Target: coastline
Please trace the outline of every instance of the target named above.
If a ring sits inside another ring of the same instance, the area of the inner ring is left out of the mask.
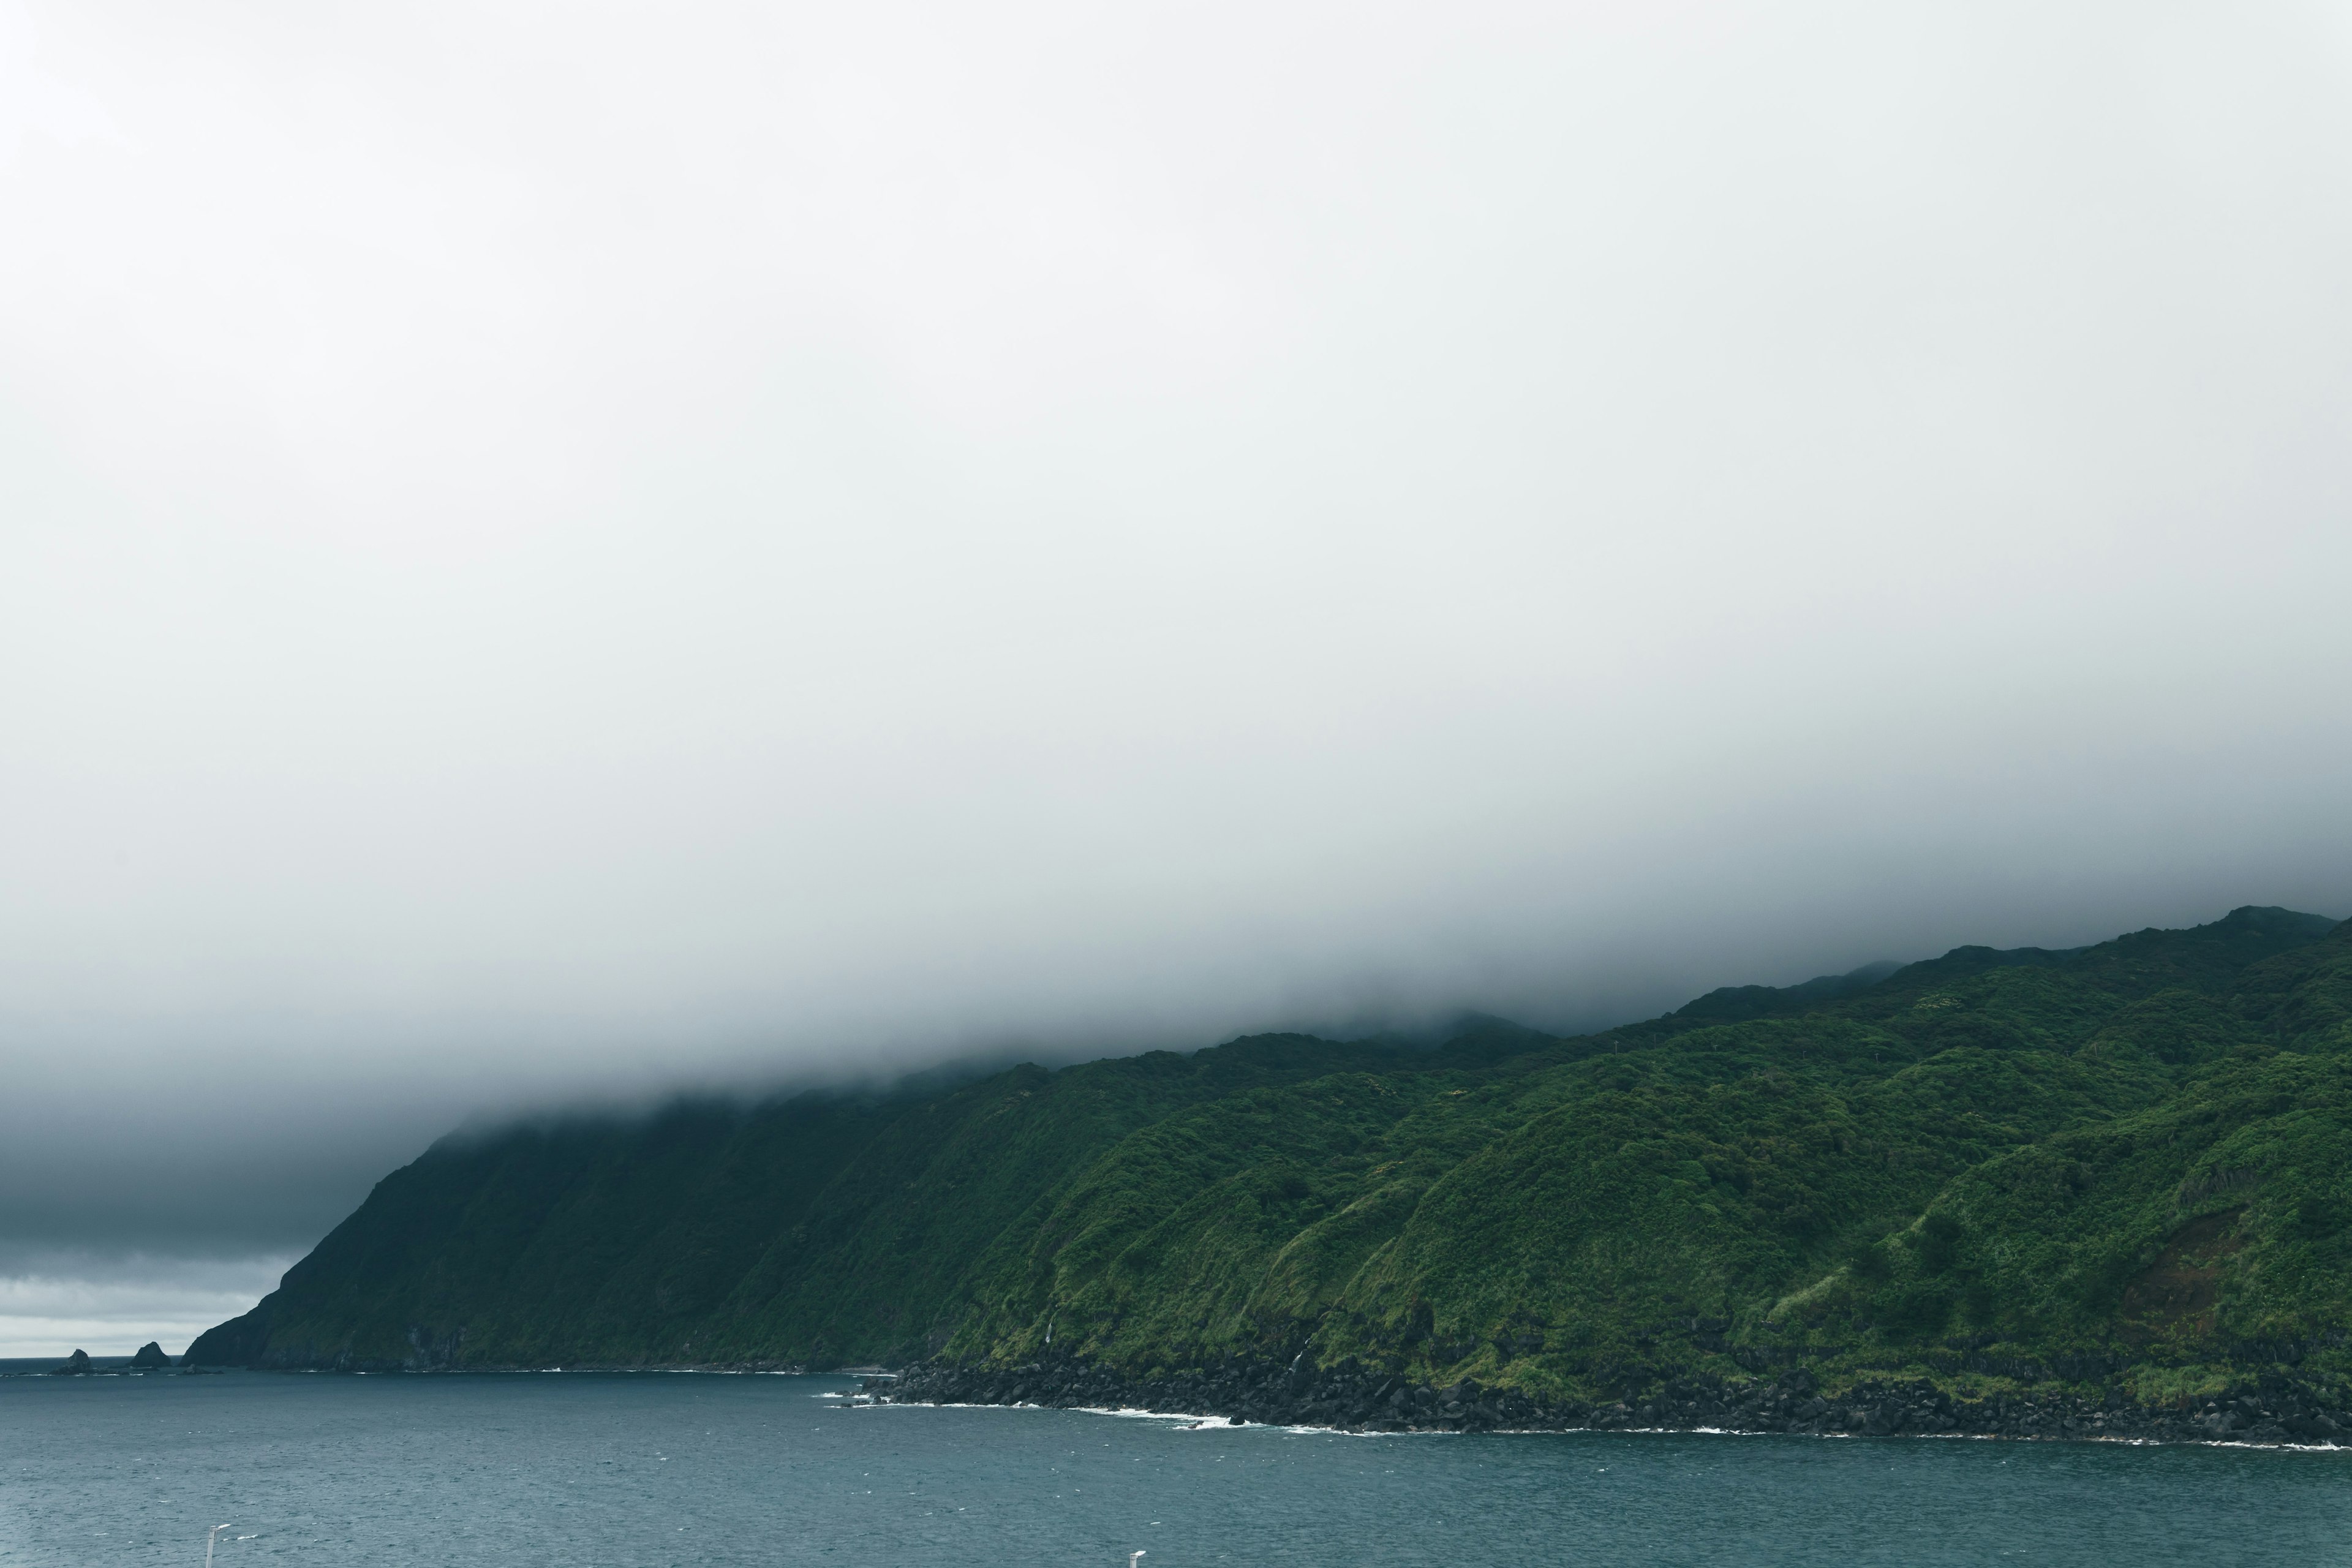
[[[2352,1400],[2346,1392],[2275,1372],[2252,1373],[2224,1394],[2161,1405],[2135,1402],[2116,1386],[2045,1387],[1967,1398],[1926,1379],[1863,1380],[1830,1393],[1801,1367],[1768,1380],[1675,1376],[1615,1398],[1543,1397],[1465,1379],[1441,1389],[1401,1373],[1344,1363],[1329,1369],[1244,1360],[1171,1375],[1140,1376],[1075,1359],[1004,1365],[922,1363],[896,1373],[873,1365],[822,1368],[790,1363],[688,1363],[440,1367],[372,1365],[253,1367],[235,1370],[349,1376],[614,1374],[818,1376],[856,1381],[851,1404],[1053,1409],[1361,1435],[1593,1433],[1933,1437],[2327,1449],[2352,1447]],[[102,1366],[78,1374],[29,1366],[0,1370],[10,1377],[136,1375],[130,1366]],[[182,1365],[150,1370],[171,1375],[233,1370]]]
[[[1240,1363],[1158,1378],[1137,1377],[1095,1364],[1066,1361],[999,1367],[930,1363],[863,1380],[862,1392],[877,1403],[1046,1407],[1138,1413],[1369,1434],[1460,1432],[1662,1432],[1928,1437],[2314,1447],[2352,1447],[2352,1417],[2340,1393],[2276,1374],[2254,1377],[2225,1394],[2168,1405],[2139,1405],[2116,1389],[2052,1389],[1960,1398],[1926,1380],[1864,1382],[1827,1394],[1801,1369],[1752,1383],[1685,1377],[1616,1399],[1546,1398],[1465,1380],[1442,1389],[1379,1369]]]

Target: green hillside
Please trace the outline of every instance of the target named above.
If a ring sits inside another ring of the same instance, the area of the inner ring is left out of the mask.
[[[2059,1377],[2119,1379],[2147,1400],[2212,1390],[2262,1366],[2342,1375],[2352,1294],[2352,922],[2252,907],[2190,931],[2146,931],[2074,952],[1967,948],[1890,973],[1717,992],[1668,1016],[1595,1036],[1557,1040],[1489,1020],[1433,1052],[1278,1036],[877,1096],[810,1095],[755,1106],[680,1105],[646,1120],[558,1121],[445,1142],[390,1177],[252,1312],[203,1335],[190,1353],[204,1363],[366,1368],[609,1364],[1087,1363],[1143,1377],[1267,1356],[1564,1397],[1649,1379],[1802,1366],[1828,1381],[1916,1376],[2018,1385]]]

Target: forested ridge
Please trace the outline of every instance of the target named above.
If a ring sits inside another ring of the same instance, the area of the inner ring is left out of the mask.
[[[1395,1383],[1569,1399],[1652,1381],[1755,1377],[1798,1366],[1825,1383],[1914,1378],[1984,1390],[2102,1378],[2148,1402],[2205,1396],[2264,1368],[2341,1378],[2352,1314],[2352,922],[2248,907],[2192,931],[2145,931],[2074,952],[1961,948],[1935,960],[1786,988],[1727,988],[1650,1022],[1565,1040],[1483,1020],[1433,1050],[1285,1035],[879,1093],[813,1092],[756,1104],[683,1102],[646,1117],[551,1120],[449,1138],[389,1177],[251,1312],[202,1335],[190,1355],[203,1364],[364,1369],[705,1365],[1085,1366],[1109,1379],[1180,1378],[1244,1364],[1372,1369]]]

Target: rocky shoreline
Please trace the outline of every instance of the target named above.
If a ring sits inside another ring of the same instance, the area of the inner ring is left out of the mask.
[[[2134,1402],[2120,1388],[2050,1390],[1961,1399],[1927,1381],[1860,1383],[1831,1395],[1802,1368],[1757,1381],[1677,1377],[1614,1400],[1543,1399],[1465,1380],[1440,1389],[1394,1373],[1348,1363],[1315,1369],[1300,1360],[1288,1365],[1237,1362],[1148,1381],[1080,1361],[1038,1362],[1010,1367],[919,1364],[895,1377],[867,1377],[864,1392],[881,1402],[1134,1409],[1356,1432],[1505,1431],[1711,1431],[1885,1436],[1977,1436],[2015,1439],[2352,1446],[2352,1395],[2276,1373],[2252,1376],[2225,1395],[2158,1407]]]

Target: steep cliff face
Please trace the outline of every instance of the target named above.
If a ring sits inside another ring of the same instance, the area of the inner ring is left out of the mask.
[[[682,1105],[637,1122],[558,1122],[445,1142],[390,1178],[255,1310],[200,1338],[190,1357],[212,1364],[352,1368],[887,1362],[1088,1365],[1135,1376],[1266,1360],[1570,1399],[1649,1377],[1749,1375],[1801,1365],[1825,1379],[2137,1377],[2152,1400],[2257,1365],[2334,1366],[2352,1308],[2352,924],[2250,908],[2191,931],[2143,931],[2075,952],[1968,948],[1891,973],[1715,994],[1672,1016],[1602,1035],[1559,1041],[1489,1021],[1434,1052],[1278,1036],[875,1098],[809,1096],[764,1106]]]
[[[1298,1081],[1387,1051],[1291,1037],[1260,1037],[1187,1057],[1162,1051],[1052,1072],[1028,1066],[943,1089],[875,1096],[810,1094],[769,1104],[683,1103],[642,1119],[558,1121],[444,1140],[415,1163],[392,1174],[252,1311],[206,1332],[189,1350],[200,1364],[376,1370],[551,1364],[805,1363],[921,1353],[960,1312],[976,1258],[1089,1160],[1174,1110],[1245,1087]]]

